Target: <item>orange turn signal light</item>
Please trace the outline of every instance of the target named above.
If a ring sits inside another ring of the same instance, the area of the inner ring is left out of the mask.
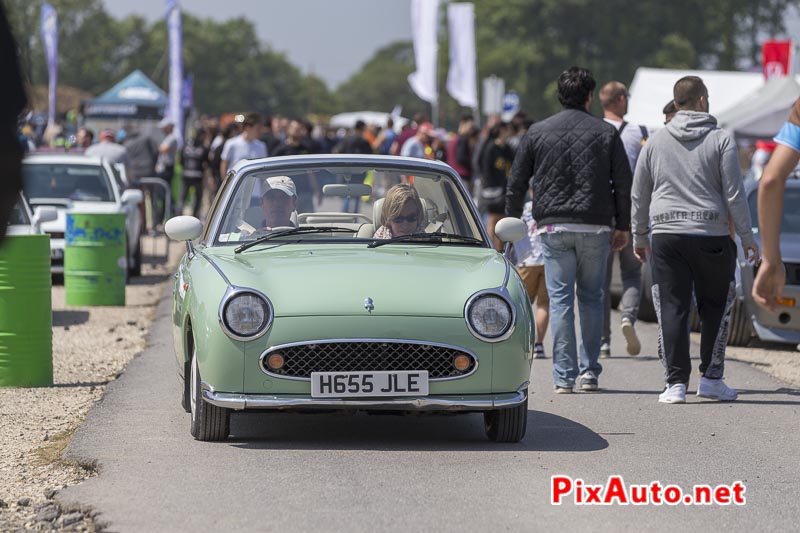
[[[271,370],[278,370],[284,367],[285,361],[283,356],[278,353],[274,353],[276,354],[272,354],[268,357],[267,364]]]
[[[782,306],[790,307],[794,307],[796,302],[795,298],[783,297],[778,299],[777,303]]]
[[[460,371],[464,371],[468,369],[470,365],[470,358],[464,355],[457,355],[453,360],[453,365],[456,370]]]

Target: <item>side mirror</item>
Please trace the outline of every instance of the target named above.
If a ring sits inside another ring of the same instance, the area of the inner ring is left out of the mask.
[[[32,224],[38,228],[40,224],[56,220],[58,216],[56,207],[51,206],[40,206],[35,208],[32,219]]]
[[[121,202],[124,204],[132,203],[133,204],[137,204],[142,203],[144,198],[142,190],[136,189],[127,189],[122,192],[121,198]]]
[[[201,235],[203,227],[202,222],[196,218],[191,216],[177,216],[168,220],[165,225],[165,231],[168,237],[177,241],[191,241],[196,239]]]
[[[510,244],[518,241],[527,236],[527,228],[524,222],[519,219],[511,217],[506,217],[497,222],[494,232],[498,239],[503,242]]]

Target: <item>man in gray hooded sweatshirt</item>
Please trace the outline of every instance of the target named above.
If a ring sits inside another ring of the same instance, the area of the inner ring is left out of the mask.
[[[666,369],[666,390],[658,397],[661,403],[684,403],[691,371],[688,321],[693,287],[696,295],[698,312],[702,321],[700,379],[697,396],[728,401],[735,400],[738,393],[723,382],[724,362],[731,308],[735,297],[735,277],[736,245],[729,235],[731,221],[742,242],[748,260],[757,261],[758,249],[755,243],[738,160],[737,146],[732,135],[718,128],[716,119],[709,114],[708,91],[700,77],[688,76],[676,82],[673,92],[677,113],[667,126],[654,134],[641,152],[634,176],[632,195],[632,225],[634,253],[643,263],[648,245],[648,234],[652,233],[652,254],[653,300],[659,320],[659,355]]]

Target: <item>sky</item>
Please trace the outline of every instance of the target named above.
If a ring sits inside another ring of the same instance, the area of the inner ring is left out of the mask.
[[[383,46],[402,40],[411,41],[410,0],[179,0],[182,9],[197,17],[223,20],[244,16],[253,22],[260,40],[274,50],[285,53],[289,61],[305,73],[312,73],[324,80],[331,89],[345,81],[353,74]],[[151,22],[164,17],[165,0],[103,0],[106,10],[117,19],[131,14],[141,15]]]

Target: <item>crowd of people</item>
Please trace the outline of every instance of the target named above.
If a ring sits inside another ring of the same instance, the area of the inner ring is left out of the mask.
[[[610,292],[613,259],[618,256],[622,285],[620,330],[629,356],[639,355],[642,347],[635,328],[641,296],[643,263],[652,271],[654,304],[660,327],[658,352],[665,366],[665,390],[658,399],[664,403],[684,403],[691,372],[688,330],[691,303],[694,299],[702,324],[699,396],[732,401],[738,394],[723,381],[725,348],[734,290],[736,247],[734,237],[738,234],[749,261],[760,260],[743,191],[736,143],[709,112],[708,91],[700,78],[688,76],[675,83],[673,99],[664,105],[665,127],[651,134],[644,126],[625,122],[630,94],[625,85],[617,81],[606,82],[598,92],[603,118],[591,115],[596,83],[589,70],[574,67],[561,73],[557,85],[562,111],[535,123],[520,111],[508,123],[493,115],[479,128],[471,115],[462,116],[455,132],[434,127],[422,112],[397,131],[392,117],[383,125],[356,122],[350,131],[318,126],[302,118],[266,117],[252,111],[224,124],[205,118],[193,124],[183,144],[168,118],[158,124],[163,135],[157,140],[130,127],[116,132],[79,129],[73,142],[77,150],[123,165],[132,184],[140,177],[159,177],[171,183],[177,163],[182,164],[181,191],[175,212],[189,211],[198,218],[203,214],[203,199],[213,198],[229,170],[243,159],[329,153],[390,155],[441,160],[456,170],[474,199],[495,249],[503,250],[493,228],[503,216],[521,217],[528,227],[528,237],[515,244],[513,258],[535,308],[535,358],[545,358],[544,337],[549,325],[553,338],[553,380],[556,393],[599,390],[600,359],[610,357],[612,332]],[[790,121],[769,149],[775,163],[760,167],[765,177],[763,197],[775,203],[783,179],[797,163],[800,126]],[[761,304],[770,307],[781,289],[780,255],[774,238],[764,238],[768,251],[753,294]],[[408,226],[383,225],[375,235],[382,238],[413,229],[414,189],[392,189],[394,217]],[[311,212],[322,200],[322,184],[315,178],[286,190],[298,212]],[[342,210],[358,213],[360,198],[346,198]],[[575,335],[575,297],[580,309],[581,342]],[[32,144],[29,130],[19,132],[23,150]],[[166,214],[155,209],[152,226],[161,225]],[[776,226],[768,215],[761,224]]]

